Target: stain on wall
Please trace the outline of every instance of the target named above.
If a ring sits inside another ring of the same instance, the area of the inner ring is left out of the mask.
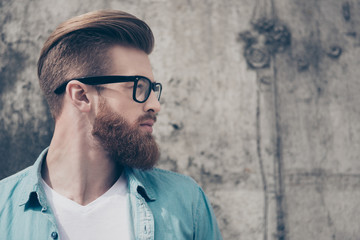
[[[0,153],[1,157],[0,178],[10,175],[32,164],[42,148],[48,145],[50,140],[53,126],[50,116],[38,89],[35,72],[36,70],[36,58],[39,54],[32,51],[36,50],[36,45],[32,36],[26,32],[31,29],[26,29],[27,14],[25,5],[22,12],[12,1],[3,1],[0,10],[0,28],[1,32],[0,45],[0,78],[1,82],[0,89]]]
[[[349,96],[348,90],[333,89],[333,86],[339,84],[344,75],[352,75],[346,81],[357,89],[356,77],[359,71],[346,69],[334,71],[334,65],[350,66],[343,54],[356,56],[348,51],[349,43],[342,36],[358,36],[353,31],[350,35],[343,24],[343,20],[351,25],[351,11],[356,11],[355,2],[333,3],[322,1],[297,1],[293,2],[257,0],[251,21],[252,29],[241,32],[238,38],[243,41],[244,53],[249,69],[256,71],[258,84],[257,99],[257,136],[258,155],[264,188],[264,239],[274,238],[279,239],[356,239],[354,233],[355,225],[349,224],[347,229],[353,229],[348,232],[340,231],[335,217],[344,215],[329,207],[329,186],[337,185],[331,179],[345,180],[357,183],[359,176],[341,172],[334,174],[339,165],[335,156],[328,153],[333,152],[340,156],[345,148],[351,151],[352,147],[335,145],[334,135],[339,136],[339,131],[333,129],[333,120],[340,124],[337,113],[348,111],[337,108],[344,103],[339,99],[340,95]],[[288,177],[290,171],[293,180],[293,173],[297,172],[316,188],[314,192],[300,183],[295,191],[295,184],[289,184]],[[267,224],[275,218],[267,218],[271,203],[270,199],[275,199],[276,227],[271,230],[275,235],[268,234],[269,228]],[[309,161],[318,161],[317,164],[302,165],[309,171],[305,175],[301,168],[293,168]],[[273,173],[266,171],[266,161],[273,161]],[[353,202],[354,197],[347,197],[346,202],[356,208],[357,202]],[[271,40],[279,39],[280,51],[273,51],[278,45]],[[307,139],[302,140],[302,133],[309,133]],[[273,153],[263,158],[270,149]],[[354,161],[346,157],[345,163]],[[281,31],[276,31],[276,25],[280,26]],[[343,119],[343,124],[347,125],[347,119]],[[352,214],[353,221],[359,219]],[[356,47],[350,46],[353,51],[357,51]],[[273,131],[263,130],[270,127]],[[291,138],[294,145],[288,143]],[[359,155],[358,151],[351,154]],[[274,34],[274,38],[268,37]]]

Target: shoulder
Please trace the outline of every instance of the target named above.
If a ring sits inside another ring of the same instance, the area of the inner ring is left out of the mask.
[[[0,206],[4,205],[3,201],[8,201],[8,199],[11,199],[15,197],[14,195],[20,194],[22,192],[23,186],[27,182],[26,179],[29,174],[31,166],[27,168],[15,174],[1,180],[0,183],[0,190],[1,194],[0,201]]]
[[[175,172],[167,170],[157,168],[153,168],[152,170],[145,171],[141,171],[142,173],[143,174],[149,178],[152,178],[163,181],[166,180],[171,181],[169,182],[175,181],[181,183],[189,184],[193,185],[197,185],[197,183],[191,177]]]
[[[169,196],[174,195],[178,196],[180,192],[184,196],[193,197],[198,196],[202,190],[198,184],[191,177],[178,173],[170,171],[157,168],[153,168],[155,169],[143,171],[139,170],[134,170],[134,174],[138,180],[142,183],[147,190],[151,189],[155,193],[159,196],[160,195],[164,196],[165,195]]]
[[[176,186],[189,188],[193,188],[197,189],[200,188],[193,178],[190,177],[179,173],[161,169],[157,168],[153,168],[155,169],[144,171],[137,171],[136,175],[139,177],[139,175],[143,178],[144,182],[153,184],[157,185],[159,184],[167,186],[165,187]]]
[[[19,172],[4,179],[0,181],[0,193],[1,191],[0,199],[0,203],[5,198],[14,198],[17,196],[29,194],[36,189],[39,180],[41,168],[42,161],[47,152],[48,148],[45,148],[39,156],[33,165],[26,168]]]
[[[22,180],[28,176],[31,166],[27,168],[22,170],[12,175],[1,180],[0,181],[0,189],[3,190],[7,188],[11,188],[17,186]]]

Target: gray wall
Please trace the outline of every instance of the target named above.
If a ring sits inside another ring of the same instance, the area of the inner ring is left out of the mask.
[[[212,202],[224,239],[285,239],[298,240],[359,239],[360,204],[360,97],[360,0],[316,0],[139,0],[135,1],[53,0],[0,0],[0,157],[0,179],[32,164],[39,153],[50,142],[53,126],[49,112],[39,89],[36,76],[36,62],[43,43],[52,30],[61,22],[75,15],[98,9],[120,9],[134,14],[149,23],[156,37],[156,47],[151,57],[156,80],[162,82],[164,87],[162,106],[155,134],[161,147],[162,155],[159,166],[192,176],[202,186]]]

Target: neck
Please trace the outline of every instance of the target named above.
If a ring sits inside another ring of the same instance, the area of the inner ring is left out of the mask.
[[[42,176],[45,182],[58,193],[82,205],[86,205],[96,199],[103,194],[114,184],[121,174],[122,169],[111,160],[106,152],[99,146],[97,142],[91,134],[91,129],[88,125],[84,127],[84,122],[79,121],[79,123],[56,124],[54,133],[47,156],[42,168]],[[56,127],[60,125],[67,126],[66,128]]]

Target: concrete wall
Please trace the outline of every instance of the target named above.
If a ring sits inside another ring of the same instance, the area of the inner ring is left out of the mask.
[[[134,14],[149,23],[155,33],[156,47],[151,57],[156,80],[163,83],[162,111],[159,116],[155,134],[161,147],[162,154],[160,167],[191,175],[202,186],[212,202],[224,239],[285,239],[298,240],[359,239],[360,204],[360,123],[360,70],[360,1],[356,0],[225,0],[121,0],[88,1],[74,0],[42,0],[26,1],[0,0],[0,179],[32,164],[42,149],[48,145],[51,138],[53,123],[38,86],[36,75],[36,62],[43,43],[52,30],[61,22],[73,16],[97,9],[120,9]]]

